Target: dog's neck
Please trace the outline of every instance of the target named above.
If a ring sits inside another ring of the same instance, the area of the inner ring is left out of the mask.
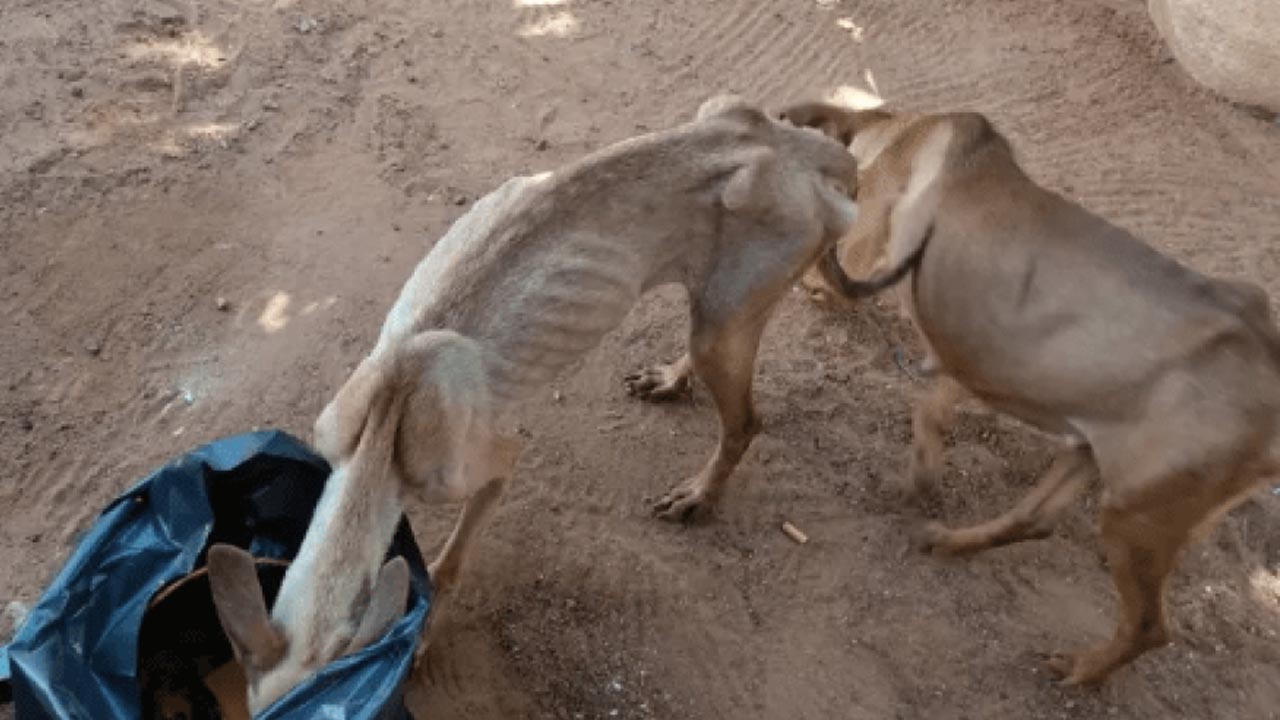
[[[319,655],[326,661],[339,654],[331,645],[348,642],[357,628],[370,591],[402,515],[400,479],[392,464],[388,439],[366,436],[354,454],[336,466],[327,481],[298,553],[286,573],[272,610],[272,619],[285,633],[290,645],[285,659],[304,663]],[[380,425],[393,419],[371,418],[363,432],[369,436],[382,432]],[[373,409],[370,414],[399,413],[398,407]]]

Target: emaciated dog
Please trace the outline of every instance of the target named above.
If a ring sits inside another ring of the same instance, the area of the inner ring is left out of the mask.
[[[402,491],[414,490],[430,501],[465,500],[462,516],[429,571],[438,594],[454,586],[468,546],[500,498],[522,444],[501,426],[508,411],[559,374],[619,324],[646,289],[677,282],[688,290],[691,308],[689,351],[683,360],[629,378],[632,392],[655,399],[679,391],[694,371],[708,387],[720,415],[720,443],[702,471],[661,500],[654,511],[666,519],[685,520],[709,513],[760,425],[752,405],[752,380],[758,343],[770,311],[802,271],[850,227],[856,210],[847,195],[856,167],[844,148],[821,133],[771,119],[755,108],[728,97],[705,102],[692,123],[616,144],[557,171],[512,179],[479,201],[433,248],[409,279],[383,325],[379,341],[316,421],[315,443],[334,468],[298,556],[290,567],[269,617],[248,554],[225,545],[210,550],[210,574],[220,618],[250,680],[250,709],[260,710],[309,675],[386,626],[386,608],[405,603],[406,569],[395,560],[378,571],[400,516]]]

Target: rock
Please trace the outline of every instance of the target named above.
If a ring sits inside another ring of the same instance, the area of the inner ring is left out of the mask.
[[[15,600],[7,603],[4,613],[9,619],[15,631],[20,628],[25,621],[29,613],[29,607],[24,603]]]
[[[1231,100],[1280,112],[1280,49],[1280,3],[1275,0],[1148,0],[1148,10],[1154,23],[1179,63],[1195,80]]]
[[[230,309],[230,303],[227,298],[220,296],[215,299],[215,306],[218,311],[225,312]]]
[[[295,22],[294,26],[297,31],[302,34],[308,34],[319,27],[319,23],[315,18],[304,15]]]
[[[87,353],[92,356],[98,356],[101,351],[101,346],[100,342],[94,339],[87,339],[84,344],[84,348]]]

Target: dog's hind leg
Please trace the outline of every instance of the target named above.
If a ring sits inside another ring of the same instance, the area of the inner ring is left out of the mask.
[[[653,508],[654,515],[668,520],[689,521],[700,519],[712,511],[721,494],[726,481],[761,428],[752,403],[752,388],[755,360],[761,334],[768,317],[768,312],[736,318],[729,325],[717,326],[700,319],[695,311],[690,347],[692,365],[714,398],[720,419],[719,443],[712,457],[698,474],[662,497]]]
[[[898,488],[898,492],[906,501],[932,489],[941,475],[943,464],[943,435],[953,423],[956,405],[966,393],[963,387],[949,376],[939,375],[932,386],[918,397],[914,407],[912,421],[913,435],[906,476]]]
[[[948,529],[936,523],[930,523],[924,527],[918,540],[923,549],[944,555],[972,554],[991,548],[1026,540],[1046,537],[1060,514],[1079,494],[1096,471],[1089,449],[1085,447],[1073,447],[1059,452],[1052,464],[1033,489],[1014,508],[995,519],[975,526],[959,529]]]
[[[1169,638],[1164,596],[1168,578],[1184,545],[1210,529],[1214,521],[1242,499],[1259,478],[1258,468],[1239,464],[1230,468],[1216,467],[1167,475],[1145,485],[1145,491],[1118,501],[1104,494],[1101,522],[1101,538],[1120,602],[1120,620],[1110,640],[1073,657],[1058,655],[1049,663],[1067,685],[1095,685],[1104,681],[1113,671],[1151,649],[1164,645]]]
[[[1168,642],[1168,632],[1164,597],[1165,587],[1179,550],[1188,542],[1192,528],[1183,522],[1170,526],[1165,524],[1169,515],[1180,515],[1180,511],[1170,512],[1171,508],[1137,511],[1105,507],[1102,513],[1101,535],[1109,567],[1119,595],[1121,616],[1111,640],[1073,657],[1059,654],[1050,661],[1050,667],[1064,677],[1063,683],[1069,685],[1095,685],[1104,681],[1114,670],[1145,652]]]

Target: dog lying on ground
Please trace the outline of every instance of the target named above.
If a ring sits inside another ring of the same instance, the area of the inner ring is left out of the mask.
[[[556,172],[512,179],[481,200],[451,228],[418,266],[385,321],[379,341],[316,421],[315,443],[334,468],[308,533],[269,617],[247,553],[223,545],[212,550],[209,567],[220,617],[250,679],[250,706],[256,711],[386,623],[385,608],[403,604],[405,569],[393,561],[377,573],[400,513],[402,489],[418,491],[429,501],[466,500],[461,517],[429,571],[438,596],[454,586],[469,544],[494,508],[515,465],[521,442],[500,427],[509,408],[554,378],[620,323],[644,291],[663,283],[683,284],[692,306],[689,351],[681,360],[628,377],[630,392],[654,400],[679,393],[694,371],[709,388],[720,416],[720,444],[701,472],[666,495],[653,510],[665,519],[687,520],[709,513],[760,425],[752,405],[752,379],[758,342],[771,310],[800,273],[851,226],[855,210],[847,195],[856,167],[845,149],[818,132],[775,121],[742,101],[724,97],[705,102],[692,123],[617,144]]]
[[[1117,668],[1169,639],[1163,593],[1178,553],[1280,466],[1280,341],[1264,291],[1250,283],[1212,279],[1185,267],[1063,197],[1040,187],[1021,170],[1008,143],[981,114],[915,115],[850,111],[814,103],[783,112],[785,119],[852,135],[850,149],[859,163],[858,218],[846,241],[871,244],[888,258],[884,270],[863,282],[850,279],[833,249],[818,263],[829,285],[850,298],[864,297],[900,281],[901,297],[937,369],[935,387],[915,408],[908,491],[915,492],[941,472],[943,434],[955,403],[966,394],[1063,441],[1050,469],[1019,504],[993,521],[960,530],[931,523],[922,529],[921,544],[939,554],[965,554],[1049,534],[1055,519],[1095,475],[1102,480],[1100,535],[1120,601],[1120,620],[1111,640],[1087,651],[1050,661],[1070,685],[1099,683]]]

